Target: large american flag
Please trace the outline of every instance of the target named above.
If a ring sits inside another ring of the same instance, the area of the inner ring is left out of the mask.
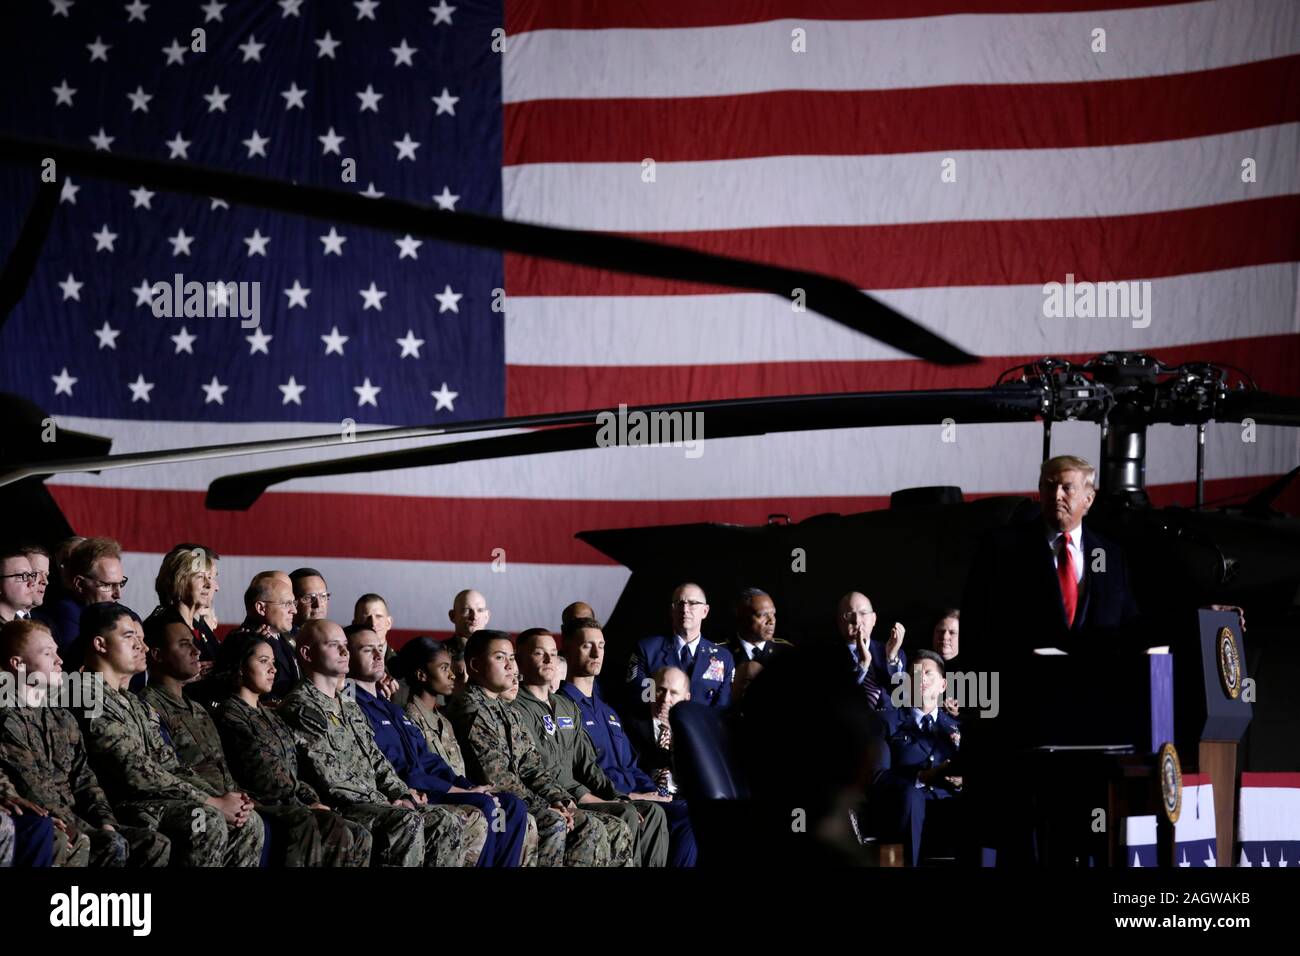
[[[1295,395],[1300,361],[1300,5],[1291,0],[1184,3],[1077,0],[764,0],[760,2],[334,2],[12,0],[4,9],[3,127],[74,143],[550,224],[633,234],[843,276],[984,359],[976,366],[945,370],[901,354],[773,297],[616,274],[283,216],[203,198],[62,175],[52,236],[27,294],[0,334],[3,387],[36,400],[65,426],[113,436],[115,452],[335,432],[346,419],[365,427],[740,396],[990,385],[1004,368],[1048,354],[1080,358],[1111,349],[1150,351],[1171,362],[1205,357],[1246,368],[1262,388]],[[628,573],[572,536],[583,529],[705,520],[742,522],[880,507],[897,487],[957,483],[971,495],[1027,491],[1034,482],[1041,438],[1035,425],[970,426],[945,442],[938,427],[904,427],[708,441],[698,460],[672,448],[620,448],[295,482],[272,489],[249,513],[206,512],[202,494],[214,476],[305,459],[303,453],[59,477],[48,484],[79,533],[114,535],[128,549],[129,599],[144,608],[159,556],[178,540],[206,541],[223,555],[219,617],[237,621],[243,583],[260,568],[314,565],[328,578],[338,619],[365,590],[387,596],[400,634],[445,631],[452,594],[466,586],[485,592],[498,627],[555,626],[562,605],[583,598],[608,615]],[[1224,425],[1209,430],[1207,498],[1247,493],[1300,461],[1295,433]],[[233,319],[155,318],[146,293],[179,272],[189,281],[260,281],[263,317],[256,331]],[[1150,281],[1152,320],[1045,318],[1043,283],[1074,279]],[[1152,430],[1147,477],[1157,502],[1190,501],[1195,450],[1190,430]],[[3,251],[10,249],[36,188],[37,170],[4,166]],[[1096,427],[1058,425],[1053,448],[1096,457]],[[355,183],[342,180],[344,159],[356,160]]]

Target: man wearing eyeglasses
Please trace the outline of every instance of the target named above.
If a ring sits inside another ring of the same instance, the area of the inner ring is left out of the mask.
[[[300,675],[297,655],[285,637],[292,628],[297,607],[289,577],[281,571],[263,571],[254,576],[244,595],[246,617],[238,629],[231,633],[223,644],[235,647],[241,642],[230,640],[245,632],[259,633],[266,638],[274,653],[275,673],[270,702],[277,702],[283,699],[297,682]],[[226,662],[219,651],[216,670],[225,670]]]
[[[851,678],[865,693],[874,709],[887,709],[894,705],[890,697],[894,687],[894,675],[905,673],[907,656],[901,651],[905,630],[901,623],[893,623],[887,643],[870,637],[878,619],[871,600],[861,592],[850,592],[842,597],[837,608],[837,625],[840,639],[848,651]]]
[[[27,558],[37,576],[34,585],[34,593],[33,610],[40,607],[43,603],[50,578],[51,561],[48,551],[39,545],[26,544],[20,549]]]
[[[70,552],[67,559],[67,574],[72,589],[58,600],[43,606],[35,617],[49,625],[67,667],[74,670],[78,664],[75,647],[80,631],[82,609],[96,603],[121,601],[128,582],[123,570],[120,544],[111,538],[95,537],[82,540]]]
[[[27,616],[34,604],[37,575],[26,555],[16,549],[0,555],[0,623]]]
[[[710,610],[704,593],[698,585],[689,582],[681,585],[673,592],[670,608],[672,635],[645,638],[638,643],[629,664],[627,679],[629,697],[640,707],[653,698],[653,673],[663,667],[678,667],[690,676],[691,699],[709,706],[726,709],[730,704],[734,659],[728,650],[701,636],[701,627]]]
[[[293,620],[293,629],[294,633],[308,621],[327,618],[330,594],[325,581],[320,572],[312,568],[300,568],[289,573],[295,605]]]

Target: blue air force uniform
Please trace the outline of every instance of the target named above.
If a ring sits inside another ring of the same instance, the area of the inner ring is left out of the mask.
[[[922,832],[928,811],[935,811],[937,803],[950,804],[958,794],[945,787],[923,785],[917,778],[921,771],[955,759],[959,750],[960,723],[940,706],[928,717],[915,707],[893,708],[880,711],[878,716],[883,726],[889,753],[889,765],[879,773],[872,787],[870,811],[873,829],[884,838],[904,842],[908,865],[915,865],[920,852]]]
[[[630,661],[628,675],[629,692],[639,699],[646,680],[662,667],[679,667],[690,676],[691,700],[705,705],[725,709],[731,704],[731,685],[735,666],[732,652],[701,636],[689,644],[681,636],[653,636],[639,641]]]
[[[430,750],[422,733],[406,715],[403,709],[391,701],[372,694],[353,684],[357,702],[374,731],[376,744],[407,785],[426,794],[431,803],[466,805],[478,809],[489,823],[486,842],[477,862],[477,866],[519,866],[528,825],[527,807],[519,797],[509,793],[449,793],[452,786],[468,789],[477,786],[474,782],[458,774],[440,757]],[[505,819],[505,832],[498,832],[491,824],[495,817],[496,800],[500,802]]]
[[[560,692],[576,702],[582,716],[583,726],[595,748],[598,764],[620,793],[657,793],[657,784],[638,763],[636,754],[616,711],[600,697],[598,688],[590,698],[574,685],[566,681],[561,686]],[[690,867],[696,864],[697,851],[686,802],[682,799],[660,804],[668,819],[670,831],[670,845],[668,865],[674,867]]]

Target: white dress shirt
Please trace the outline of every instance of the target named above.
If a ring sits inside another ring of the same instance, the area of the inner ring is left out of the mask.
[[[1061,540],[1062,536],[1068,536],[1068,544],[1076,583],[1081,583],[1084,575],[1084,557],[1081,546],[1082,530],[1080,526],[1069,532],[1060,532],[1052,529],[1047,532],[1047,539],[1053,555],[1054,567],[1059,568],[1061,557]]]

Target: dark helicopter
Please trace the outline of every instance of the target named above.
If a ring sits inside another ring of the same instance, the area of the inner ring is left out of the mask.
[[[1246,609],[1248,668],[1260,691],[1245,765],[1252,770],[1300,770],[1290,729],[1300,725],[1300,701],[1288,692],[1287,678],[1300,664],[1300,519],[1282,512],[1297,501],[1297,468],[1241,504],[1208,508],[1203,500],[1204,430],[1209,422],[1300,426],[1300,398],[1265,393],[1240,372],[1208,362],[1169,367],[1149,355],[1115,352],[1080,363],[1049,358],[1011,370],[987,388],[791,396],[642,406],[646,414],[707,412],[710,438],[754,436],[777,432],[944,423],[1042,422],[1044,459],[1049,456],[1054,422],[1087,421],[1099,425],[1098,496],[1089,520],[1128,550],[1139,600],[1152,619],[1178,620],[1185,609],[1211,604],[1238,605]],[[634,572],[607,623],[615,665],[635,639],[665,627],[669,592],[684,579],[696,580],[714,599],[704,633],[725,640],[731,630],[730,597],[742,587],[759,586],[771,593],[779,610],[779,634],[794,640],[828,632],[838,595],[856,588],[869,592],[883,619],[904,622],[911,646],[924,646],[936,612],[959,602],[976,541],[984,532],[1035,513],[1036,503],[1020,495],[965,499],[959,487],[898,490],[887,509],[849,515],[827,514],[792,523],[777,515],[758,527],[711,524],[583,531],[577,536]],[[378,200],[180,163],[104,154],[58,144],[0,137],[0,156],[32,163],[53,156],[62,168],[97,177],[152,185],[287,212],[541,256],[596,267],[785,294],[792,288],[805,288],[808,308],[910,354],[942,364],[961,364],[974,358],[844,281],[628,238],[543,227],[442,210],[394,199]],[[292,479],[595,448],[599,409],[424,427],[388,428],[359,433],[351,441],[363,442],[530,429],[524,433],[481,437],[378,454],[355,454],[219,478],[208,488],[209,509],[247,509],[268,486]],[[10,395],[5,416],[11,427],[0,450],[0,506],[18,519],[7,530],[19,537],[49,539],[72,531],[41,483],[46,475],[265,452],[336,448],[340,435],[108,456],[106,439],[63,432],[57,445],[40,442],[44,412]],[[1146,431],[1157,424],[1197,427],[1197,506],[1153,508],[1145,489]],[[57,186],[42,187],[0,281],[0,315],[7,315],[25,291],[56,205]]]

